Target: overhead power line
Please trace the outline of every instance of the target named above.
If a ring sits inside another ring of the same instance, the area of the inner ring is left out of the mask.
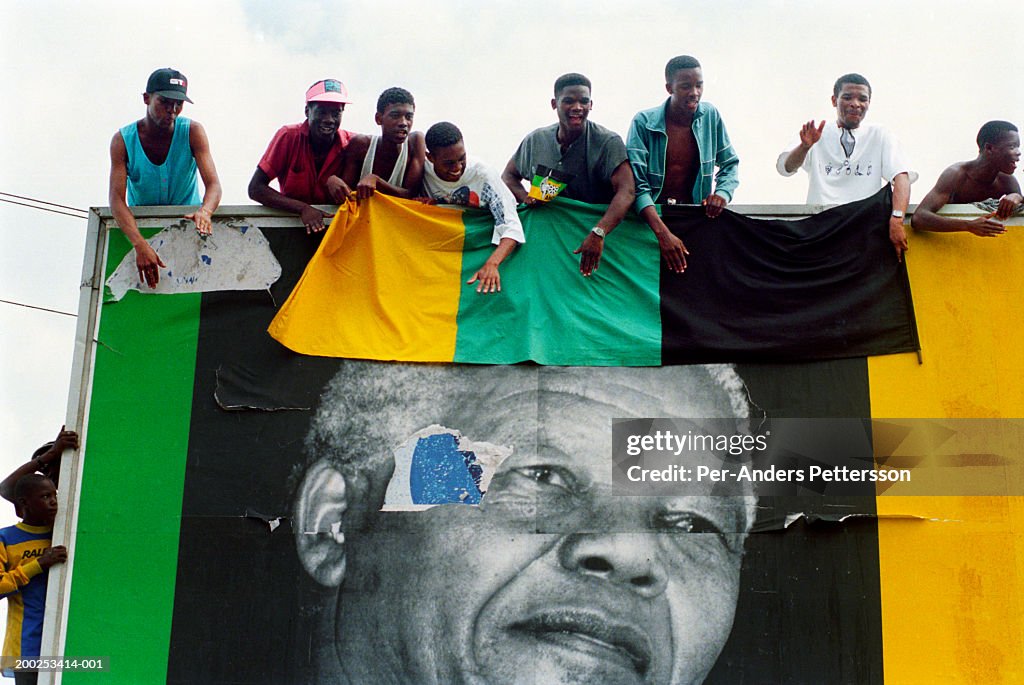
[[[0,201],[58,214],[84,219],[88,217],[88,212],[82,209],[38,199],[4,192],[0,192]]]
[[[73,313],[37,306],[24,303],[0,299],[0,303],[4,303],[17,306],[63,315],[77,318],[77,315]]]
[[[81,215],[68,212],[30,204],[7,199],[7,198],[0,197],[0,201],[6,202],[11,204],[18,205],[62,215],[69,216],[80,219],[86,219],[88,215]]]
[[[76,212],[87,213],[87,210],[74,207],[46,201],[24,196],[4,192],[0,192],[0,194],[8,197],[12,197],[17,199],[26,200],[38,203],[76,211]]]

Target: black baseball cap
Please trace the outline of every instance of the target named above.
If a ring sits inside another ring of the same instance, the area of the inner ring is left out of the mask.
[[[146,88],[146,93],[159,95],[166,98],[185,101],[194,104],[192,100],[187,97],[187,78],[180,72],[171,68],[163,68],[155,71],[149,76]]]

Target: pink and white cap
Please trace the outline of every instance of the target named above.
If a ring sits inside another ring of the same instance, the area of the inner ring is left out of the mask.
[[[351,103],[348,92],[345,86],[341,81],[334,79],[324,79],[313,84],[306,92],[306,102],[326,102],[346,104]]]

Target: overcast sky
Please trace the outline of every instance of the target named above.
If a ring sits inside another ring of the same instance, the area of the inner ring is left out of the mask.
[[[417,129],[448,119],[462,128],[470,153],[501,168],[526,132],[555,120],[549,104],[553,79],[567,71],[583,72],[594,81],[592,119],[624,135],[633,114],[664,99],[663,64],[675,54],[693,54],[704,64],[705,99],[719,107],[741,160],[737,204],[804,202],[806,178],[783,179],[774,170],[775,159],[807,119],[831,119],[831,85],[839,74],[856,70],[870,79],[874,93],[867,121],[884,124],[896,133],[920,175],[911,197],[917,203],[947,164],[975,156],[975,132],[984,121],[995,118],[1023,123],[1024,3],[1014,0],[975,3],[969,13],[962,2],[934,1],[803,2],[796,0],[727,0],[643,3],[591,1],[402,3],[184,0],[164,5],[129,2],[0,1],[0,190],[82,208],[107,205],[108,144],[115,129],[144,115],[141,93],[152,69],[171,65],[188,75],[192,100],[183,113],[205,125],[224,190],[223,205],[248,203],[245,187],[270,137],[280,125],[302,120],[304,90],[314,81],[331,76],[345,81],[355,101],[345,111],[343,128],[372,132],[375,97],[387,86],[402,85],[417,98]],[[66,412],[76,319],[0,303],[0,472],[9,472],[58,431]],[[77,311],[86,222],[0,202],[0,299],[71,312]],[[0,525],[15,521],[13,512],[0,507]]]

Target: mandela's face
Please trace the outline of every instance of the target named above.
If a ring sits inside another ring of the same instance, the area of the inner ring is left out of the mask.
[[[375,682],[454,683],[702,683],[731,632],[746,520],[746,501],[739,497],[629,497],[610,494],[610,417],[731,416],[725,393],[712,383],[695,390],[686,407],[666,401],[667,393],[637,374],[602,373],[583,381],[555,374],[526,389],[508,388],[485,407],[468,403],[447,418],[447,426],[474,440],[512,446],[512,455],[499,467],[480,506],[446,505],[419,512],[377,514],[369,532],[347,534],[348,566],[340,599],[337,636],[340,663],[353,679],[376,677]]]

